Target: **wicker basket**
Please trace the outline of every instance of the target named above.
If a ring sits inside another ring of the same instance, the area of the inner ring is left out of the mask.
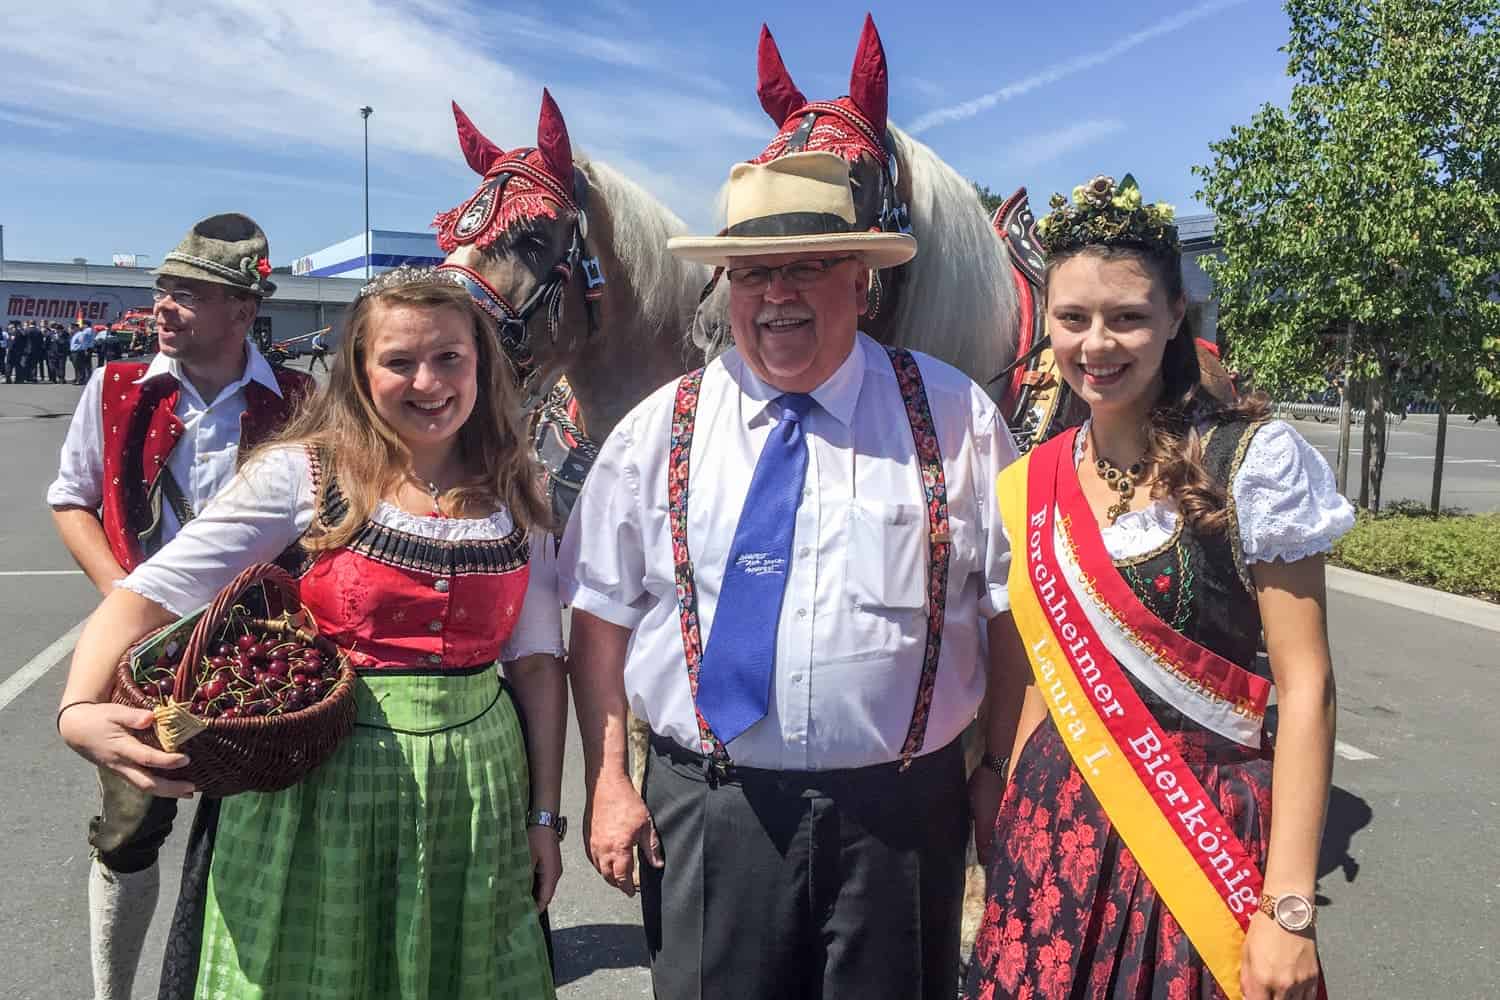
[[[280,567],[267,563],[248,567],[196,616],[165,627],[128,650],[116,669],[115,703],[154,711],[157,725],[140,737],[149,745],[190,756],[189,765],[163,775],[192,784],[205,796],[222,797],[249,791],[277,791],[294,785],[327,759],[352,729],[355,722],[354,669],[326,638],[303,632],[325,656],[340,666],[333,689],[316,703],[297,711],[275,716],[199,719],[188,711],[196,671],[204,654],[216,645],[232,611],[259,585],[263,590],[268,618],[277,611],[291,616],[302,612],[294,580]],[[191,628],[178,664],[173,695],[165,704],[156,693],[144,691],[136,681],[135,667],[145,656],[183,636]]]

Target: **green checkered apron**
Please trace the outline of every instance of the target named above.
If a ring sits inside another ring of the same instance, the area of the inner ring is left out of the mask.
[[[527,759],[516,713],[493,668],[465,676],[364,674],[358,680],[359,726],[332,758],[300,784],[280,793],[235,795],[222,803],[208,884],[197,997],[239,1000],[414,1000],[468,998],[533,1000],[553,997],[553,984],[533,898],[531,864],[524,820],[529,798]]]

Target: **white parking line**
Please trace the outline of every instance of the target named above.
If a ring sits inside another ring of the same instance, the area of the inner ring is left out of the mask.
[[[39,570],[17,571],[0,571],[0,577],[37,576],[52,576],[83,575],[82,571],[77,569],[71,570]]]
[[[1334,746],[1335,753],[1340,757],[1350,761],[1378,760],[1378,756],[1340,740],[1336,740]]]
[[[87,621],[86,618],[56,640],[0,684],[0,711],[6,707],[71,651]]]

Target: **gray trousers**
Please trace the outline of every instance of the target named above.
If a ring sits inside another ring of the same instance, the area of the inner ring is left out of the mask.
[[[968,815],[964,764],[959,741],[916,760],[905,773],[895,764],[839,771],[802,772],[738,769],[725,778],[705,770],[701,757],[653,735],[643,791],[663,845],[665,868],[642,867],[642,907],[657,1000],[810,1000],[858,997],[862,1000],[951,1000],[956,988]]]

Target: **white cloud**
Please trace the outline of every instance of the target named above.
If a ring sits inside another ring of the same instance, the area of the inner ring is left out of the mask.
[[[48,119],[0,108],[0,121],[28,128],[39,129],[56,132],[65,132],[70,130],[68,125],[52,119]]]
[[[915,119],[907,129],[914,134],[920,134],[934,127],[971,118],[999,104],[1105,63],[1151,40],[1176,31],[1221,11],[1244,4],[1248,0],[1207,0],[1179,13],[1166,17],[1142,29],[1132,32],[1109,46],[1062,62],[1046,70],[1021,79],[973,99],[927,112]]]
[[[1020,137],[1008,146],[999,159],[1005,168],[1018,171],[1030,169],[1046,164],[1072,150],[1089,146],[1124,130],[1126,126],[1123,121],[1116,119],[1091,119],[1046,132]]]
[[[191,6],[135,0],[83,0],[66,4],[31,4],[7,10],[0,52],[12,89],[6,100],[40,122],[95,122],[148,135],[144,142],[170,156],[178,139],[232,143],[240,160],[246,151],[337,149],[357,157],[361,139],[360,105],[376,108],[370,124],[372,154],[394,152],[460,163],[448,101],[455,97],[491,139],[504,146],[533,145],[542,85],[552,85],[575,142],[588,147],[692,146],[727,164],[730,148],[767,136],[760,117],[700,95],[706,88],[683,82],[700,78],[653,42],[596,34],[536,17],[500,17],[466,3],[274,0],[210,0]],[[524,69],[527,58],[553,72],[583,68],[589,76],[539,80]],[[88,57],[81,59],[76,45],[79,24],[89,24]],[[572,58],[549,61],[553,48]]]

